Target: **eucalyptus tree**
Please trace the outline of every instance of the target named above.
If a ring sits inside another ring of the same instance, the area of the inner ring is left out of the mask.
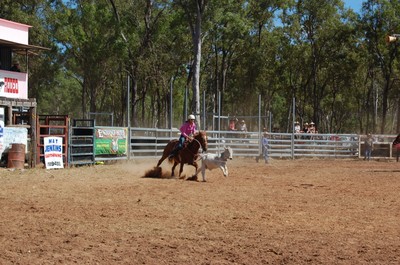
[[[118,67],[116,38],[116,33],[113,29],[114,22],[112,13],[106,0],[98,1],[90,1],[73,0],[69,1],[54,1],[52,8],[53,13],[51,14],[53,35],[55,40],[59,45],[66,73],[74,78],[81,85],[81,102],[82,112],[87,118],[88,112],[95,113],[99,111],[112,113],[114,109],[119,109],[120,101],[114,98],[118,96],[115,79],[115,71]]]
[[[276,59],[275,55],[279,48],[280,43],[273,34],[274,22],[276,17],[276,13],[283,5],[287,1],[221,1],[219,8],[215,13],[214,21],[214,26],[210,32],[210,43],[215,55],[211,57],[215,65],[215,91],[221,91],[225,113],[234,116],[251,116],[258,112],[258,95],[262,93],[264,109],[268,109],[267,105],[271,102],[271,94],[273,94],[276,82],[276,77],[273,73],[275,67]],[[245,98],[246,104],[242,104]]]
[[[193,60],[191,64],[191,70],[193,74],[192,79],[192,90],[193,92],[191,108],[192,113],[198,116],[200,113],[200,72],[202,53],[202,37],[203,39],[202,30],[202,25],[206,10],[208,2],[208,0],[178,0],[174,2],[184,10],[184,16],[188,24],[189,29],[192,40],[193,54]]]
[[[350,65],[354,64],[354,60],[345,60],[356,47],[352,37],[354,33],[354,26],[351,26],[351,15],[354,20],[354,13],[346,11],[341,0],[306,0],[296,2],[292,9],[282,15],[283,25],[289,51],[291,62],[287,62],[288,69],[291,73],[288,85],[297,99],[299,117],[305,121],[315,121],[320,127],[321,131],[336,130],[340,128],[341,119],[346,119],[343,114],[335,110],[344,98],[350,96],[345,93],[352,86],[351,77],[342,69],[348,69]],[[336,119],[336,125],[332,124]]]
[[[180,9],[173,7],[171,1],[161,1],[147,0],[142,1],[110,0],[116,22],[116,29],[119,33],[117,40],[121,45],[121,51],[119,59],[123,64],[123,70],[130,76],[132,83],[130,92],[131,118],[133,126],[146,125],[168,125],[169,112],[171,92],[170,87],[174,86],[178,88],[173,90],[174,106],[182,107],[182,96],[187,76],[186,71],[186,64],[192,53],[187,51],[190,44],[190,38],[186,32],[186,21],[182,19]]]
[[[229,114],[230,111],[225,102],[230,99],[234,88],[231,84],[233,79],[237,79],[233,75],[232,63],[235,57],[240,55],[236,54],[240,46],[242,46],[249,29],[246,17],[245,9],[243,7],[245,1],[239,1],[225,0],[223,1],[214,1],[210,2],[209,7],[212,11],[208,19],[205,23],[205,28],[207,28],[207,33],[203,47],[204,61],[202,79],[204,84],[203,86],[207,94],[207,102],[212,113],[217,113],[219,108],[223,111],[222,115]],[[221,102],[218,101],[218,95],[221,95]]]
[[[280,54],[283,45],[280,24],[279,14],[286,11],[292,1],[280,1],[270,0],[268,1],[248,1],[247,17],[251,25],[245,48],[246,60],[246,76],[245,80],[248,95],[253,97],[253,114],[257,105],[257,98],[255,92],[262,95],[264,115],[268,112],[274,113],[275,121],[281,120],[286,115],[287,105],[282,102],[286,100],[286,96],[278,93],[282,88],[282,80],[285,74],[285,69],[282,68],[282,58]]]
[[[380,124],[379,129],[380,133],[384,133],[388,130],[390,131],[392,127],[388,123],[388,112],[393,111],[391,116],[394,120],[396,110],[397,112],[399,99],[398,94],[399,89],[397,80],[399,79],[399,72],[398,65],[399,61],[398,54],[398,44],[388,45],[385,42],[385,36],[393,33],[400,32],[400,4],[398,1],[380,0],[368,0],[363,4],[361,21],[361,28],[365,34],[365,39],[364,44],[368,52],[370,60],[369,67],[370,68],[371,86],[368,95],[370,97],[375,96],[374,111],[380,110]],[[377,125],[379,115],[375,113],[373,126]],[[397,131],[400,129],[399,119],[397,125]],[[366,98],[367,102],[373,100],[370,98]],[[382,101],[378,105],[380,97]]]

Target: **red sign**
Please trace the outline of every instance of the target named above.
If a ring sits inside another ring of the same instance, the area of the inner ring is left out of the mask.
[[[0,70],[0,97],[10,98],[27,99],[28,99],[27,86],[28,73],[18,72],[8,71],[4,70]]]
[[[7,93],[18,94],[18,79],[14,78],[4,77],[4,92]]]

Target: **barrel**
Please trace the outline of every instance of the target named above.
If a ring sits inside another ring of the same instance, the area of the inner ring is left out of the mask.
[[[10,168],[24,169],[25,157],[25,145],[23,144],[19,144],[13,143],[11,148],[8,153],[8,162],[7,167]]]

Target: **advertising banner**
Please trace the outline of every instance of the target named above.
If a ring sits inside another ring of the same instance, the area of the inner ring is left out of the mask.
[[[63,154],[62,146],[63,142],[63,138],[61,137],[44,137],[44,147],[45,165],[47,169],[61,168],[65,167],[63,165],[63,158],[62,154]]]
[[[0,70],[0,97],[10,98],[27,99],[28,99],[27,86],[27,74],[25,73],[8,71]]]
[[[128,130],[127,128],[109,127],[103,127],[101,128],[96,128],[95,147],[95,155],[113,155],[120,156],[127,155],[127,134]]]

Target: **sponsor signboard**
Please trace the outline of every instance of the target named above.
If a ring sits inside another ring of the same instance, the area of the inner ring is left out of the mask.
[[[62,151],[63,138],[61,137],[44,137],[44,147],[45,165],[47,169],[61,168],[65,167],[63,165],[63,149]]]
[[[0,70],[0,97],[10,98],[27,99],[28,99],[27,86],[27,74],[25,73],[8,71]]]
[[[127,154],[127,134],[128,130],[127,128],[109,127],[96,127],[95,148],[95,155],[111,155],[122,156]]]

